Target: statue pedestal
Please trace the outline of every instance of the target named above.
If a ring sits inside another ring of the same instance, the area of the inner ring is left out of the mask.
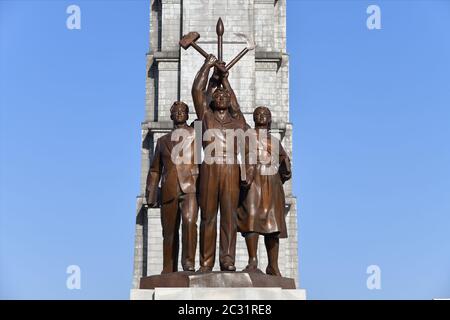
[[[206,273],[184,272],[178,272],[151,276],[141,278],[140,285],[140,289],[135,289],[131,290],[130,299],[135,300],[306,300],[306,291],[302,289],[295,289],[295,283],[293,279],[273,276],[260,273],[236,272],[212,272]]]
[[[132,289],[130,295],[130,300],[306,300],[306,291],[302,289],[261,288],[158,288],[154,289]]]

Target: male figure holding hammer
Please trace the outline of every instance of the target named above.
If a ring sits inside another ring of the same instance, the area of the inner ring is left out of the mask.
[[[214,143],[220,153],[212,154],[214,161],[208,161],[206,151],[204,161],[201,165],[200,173],[199,202],[201,210],[200,239],[200,272],[207,272],[213,270],[215,259],[217,217],[218,209],[220,209],[220,251],[219,255],[220,269],[224,271],[235,271],[235,258],[237,227],[236,222],[240,188],[240,167],[237,160],[238,147],[234,142],[232,146],[226,144],[226,132],[232,130],[245,130],[247,126],[246,122],[239,108],[236,97],[227,79],[229,73],[223,72],[224,68],[217,67],[217,59],[212,55],[208,55],[203,65],[200,69],[195,78],[192,89],[192,96],[198,119],[202,120],[203,140],[203,147],[205,151],[209,144]],[[213,66],[216,66],[212,81],[219,85],[215,91],[211,90],[212,85],[207,89],[208,78],[210,70]],[[212,135],[212,139],[205,139],[205,132],[211,129],[208,135]],[[252,179],[248,174],[247,179]],[[227,148],[234,148],[228,151]],[[212,103],[210,97],[212,93]]]

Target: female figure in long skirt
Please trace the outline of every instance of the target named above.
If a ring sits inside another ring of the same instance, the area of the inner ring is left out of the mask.
[[[257,248],[259,235],[263,235],[268,256],[268,265],[265,272],[270,275],[281,276],[278,266],[279,238],[287,238],[287,231],[285,219],[285,197],[283,183],[291,178],[291,168],[289,158],[279,140],[269,134],[271,122],[271,111],[266,107],[258,107],[254,110],[253,117],[255,123],[256,145],[256,150],[252,153],[250,145],[250,155],[247,159],[254,157],[256,164],[247,166],[247,179],[243,184],[244,188],[241,194],[241,204],[238,210],[238,229],[245,238],[249,257],[249,262],[244,271],[255,272],[262,272],[258,269]]]

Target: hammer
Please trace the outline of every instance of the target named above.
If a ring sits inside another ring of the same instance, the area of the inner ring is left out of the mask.
[[[189,33],[185,35],[180,39],[179,43],[182,48],[186,50],[190,47],[192,47],[197,50],[200,54],[206,58],[208,57],[208,53],[206,52],[200,47],[196,44],[196,41],[200,38],[200,34],[196,32],[189,32]],[[215,65],[221,72],[226,73],[227,71],[224,66],[223,66],[216,62]]]

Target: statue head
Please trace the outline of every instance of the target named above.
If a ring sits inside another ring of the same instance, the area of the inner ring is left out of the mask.
[[[182,124],[186,122],[188,120],[189,116],[189,108],[187,104],[181,101],[175,101],[171,107],[170,110],[171,115],[171,119],[174,123],[175,124]]]
[[[266,127],[270,129],[272,119],[270,109],[264,106],[259,106],[254,110],[253,115],[253,119],[255,123],[255,126],[260,127]]]
[[[214,92],[212,96],[214,103],[214,108],[217,110],[225,110],[229,108],[230,106],[230,93],[226,89],[219,87]]]

